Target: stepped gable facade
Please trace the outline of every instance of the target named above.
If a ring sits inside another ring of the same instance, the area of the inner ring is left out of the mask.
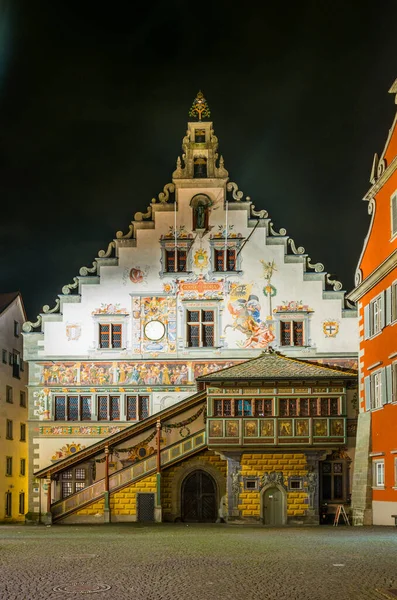
[[[331,277],[322,264],[313,261],[302,246],[297,245],[284,229],[275,229],[267,210],[258,207],[231,181],[222,156],[218,152],[218,142],[205,98],[199,92],[189,113],[190,118],[172,179],[149,205],[146,211],[136,213],[126,232],[120,231],[89,267],[82,267],[72,282],[64,286],[53,307],[46,305],[37,320],[24,323],[24,354],[30,365],[29,400],[31,467],[31,511],[39,511],[40,486],[33,473],[184,399],[195,392],[197,378],[255,357],[270,346],[288,355],[342,367],[354,367],[357,363],[357,317],[354,305],[347,301],[341,283]],[[70,494],[88,483],[82,474],[68,489]]]
[[[359,313],[360,341],[360,412],[358,422],[357,456],[352,500],[355,524],[395,525],[393,515],[397,513],[397,446],[396,441],[397,413],[397,113],[380,157],[375,153],[370,179],[371,186],[364,199],[368,204],[368,213],[372,216],[356,272],[356,287],[349,295],[351,301],[357,302]],[[397,95],[397,79],[389,91]]]

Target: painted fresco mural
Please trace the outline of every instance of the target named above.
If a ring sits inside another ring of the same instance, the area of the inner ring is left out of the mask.
[[[240,363],[242,361],[161,361],[141,361],[139,362],[80,362],[40,363],[41,370],[40,383],[45,386],[86,386],[95,385],[99,386],[114,385],[138,386],[143,385],[161,385],[166,386],[193,385],[196,378],[201,375],[205,375]]]
[[[152,201],[146,212],[136,212],[126,234],[118,231],[106,250],[100,250],[92,266],[81,268],[78,279],[62,288],[62,312],[59,303],[53,308],[46,306],[37,321],[25,323],[26,354],[29,364],[29,390],[31,413],[30,438],[39,448],[40,459],[32,459],[30,474],[50,461],[55,449],[47,452],[45,444],[41,445],[41,437],[59,436],[59,451],[81,435],[88,441],[114,433],[129,422],[97,424],[86,422],[58,426],[54,421],[53,399],[56,394],[91,394],[95,403],[99,393],[146,394],[149,414],[160,410],[166,400],[168,407],[196,391],[196,378],[254,357],[269,347],[300,358],[322,356],[316,362],[352,367],[357,365],[357,321],[354,308],[345,304],[341,284],[329,278],[321,263],[313,263],[302,246],[297,247],[284,228],[276,230],[265,208],[257,211],[251,200],[229,179],[211,122],[205,122],[205,156],[196,164],[198,148],[194,141],[196,123],[188,123],[188,133],[183,140],[183,155],[177,162],[172,181]],[[274,437],[276,425],[270,420],[247,423],[245,431],[240,431],[238,420],[226,419],[225,431],[213,435]],[[282,321],[304,320],[304,343],[281,346],[280,335]],[[103,345],[99,333],[104,324],[109,325],[108,345]],[[112,340],[112,324],[122,331],[116,347]],[[193,312],[200,315],[198,325],[186,319]],[[43,336],[29,337],[37,327],[42,327]],[[288,437],[288,418],[282,430],[280,436]],[[305,436],[307,423],[302,419],[300,435]],[[39,505],[32,495],[30,510]],[[35,422],[46,422],[46,427],[37,427]],[[201,335],[190,335],[196,326]],[[169,257],[174,248],[176,260]],[[172,264],[181,271],[170,271]]]

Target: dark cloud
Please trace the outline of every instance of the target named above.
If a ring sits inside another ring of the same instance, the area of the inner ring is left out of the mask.
[[[202,88],[210,102],[215,128],[230,176],[257,206],[268,210],[277,228],[285,227],[298,245],[303,245],[313,260],[323,262],[329,272],[338,276],[348,290],[352,287],[354,272],[369,222],[362,198],[367,188],[373,153],[382,150],[396,107],[386,92],[397,76],[394,25],[397,15],[396,4],[385,2],[381,8],[361,2],[299,2],[290,7],[279,3],[252,2],[234,11],[226,0],[203,5],[178,1],[142,3],[120,2],[108,4],[42,0],[4,0],[0,5],[3,25],[0,29],[0,179],[2,206],[0,226],[0,291],[21,290],[31,319],[71,281],[82,265],[88,265],[119,229],[126,231],[135,211],[144,209],[170,179],[186,127],[188,109],[198,89]]]

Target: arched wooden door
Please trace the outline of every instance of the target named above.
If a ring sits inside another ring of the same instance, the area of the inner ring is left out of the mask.
[[[212,477],[207,473],[201,470],[196,470],[185,478],[182,487],[182,500],[181,504],[182,510],[182,520],[185,522],[215,522],[217,517],[217,509],[216,486]]]
[[[270,487],[264,491],[262,502],[263,500],[263,516],[264,524],[267,525],[279,526],[283,525],[283,512],[284,508],[283,503],[283,496],[281,491],[276,487]]]

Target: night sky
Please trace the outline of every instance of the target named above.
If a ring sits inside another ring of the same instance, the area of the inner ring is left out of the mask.
[[[396,2],[299,2],[291,3],[252,1],[233,11],[231,1],[207,2],[89,2],[66,0],[0,0],[0,292],[21,290],[29,318],[34,320],[44,303],[52,306],[63,285],[72,281],[81,266],[90,266],[100,249],[105,249],[118,229],[126,232],[136,210],[143,210],[171,179],[188,119],[188,111],[199,88],[208,100],[220,146],[230,177],[257,207],[267,209],[277,229],[284,226],[298,245],[303,245],[313,260],[323,262],[327,271],[343,282],[344,290],[353,288],[354,272],[370,220],[362,198],[368,188],[373,153],[382,151],[396,109],[393,96],[387,93],[397,76],[397,50],[395,30],[397,6]]]

